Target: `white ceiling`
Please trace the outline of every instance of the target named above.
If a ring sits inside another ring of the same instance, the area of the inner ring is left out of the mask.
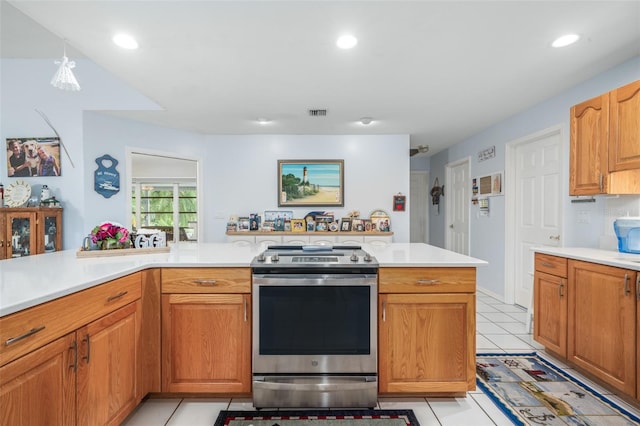
[[[60,58],[63,38],[68,40],[70,59],[89,58],[163,107],[165,111],[119,112],[121,116],[207,134],[411,134],[411,146],[429,145],[433,154],[531,106],[640,54],[640,1],[267,1],[171,1],[167,0],[113,1],[2,1],[1,52],[3,58]],[[141,45],[137,51],[125,51],[112,44],[111,37],[118,30],[134,35]],[[569,31],[583,36],[577,44],[563,49],[550,48],[552,39]],[[351,32],[360,40],[356,48],[345,52],[336,48],[335,39],[344,32]],[[307,109],[328,109],[327,117],[308,117]],[[374,123],[367,127],[356,123],[363,116],[373,117]],[[257,125],[258,116],[274,120],[266,126]],[[82,85],[82,68],[74,69]]]

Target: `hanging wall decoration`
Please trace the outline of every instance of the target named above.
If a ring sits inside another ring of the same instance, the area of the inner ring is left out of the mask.
[[[94,190],[106,198],[109,198],[118,192],[120,188],[120,178],[119,173],[116,169],[118,162],[116,159],[107,154],[95,159],[98,167],[94,173]]]
[[[405,196],[400,193],[398,194],[393,196],[393,211],[405,211],[406,200],[406,196]]]
[[[439,207],[440,197],[445,195],[444,194],[444,185],[440,186],[438,178],[436,177],[434,184],[430,192],[430,194],[432,198],[432,204],[436,206],[437,206],[437,214],[439,214]]]

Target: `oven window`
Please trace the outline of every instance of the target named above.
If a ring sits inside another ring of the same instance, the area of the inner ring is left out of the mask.
[[[371,301],[370,286],[261,286],[259,292],[259,354],[264,355],[357,355],[370,354]]]

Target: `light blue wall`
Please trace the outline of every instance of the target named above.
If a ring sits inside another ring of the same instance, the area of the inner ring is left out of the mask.
[[[568,193],[569,181],[568,175],[569,155],[569,109],[573,105],[636,80],[640,79],[640,57],[636,57],[594,78],[580,84],[556,96],[493,126],[450,148],[431,157],[430,172],[432,182],[437,176],[443,184],[446,164],[471,156],[471,177],[505,170],[505,147],[507,143],[544,129],[560,125],[562,132],[564,166],[562,177],[564,220],[564,246],[598,247],[600,237],[603,232],[605,219],[604,215],[605,203],[601,196],[596,203],[586,204],[571,204]],[[490,198],[490,217],[476,217],[475,212],[477,208],[469,204],[471,233],[470,238],[470,255],[489,261],[489,267],[478,269],[478,285],[500,296],[504,295],[505,285],[504,275],[505,239],[505,212],[504,197],[499,196]],[[444,247],[446,213],[442,204],[440,216],[431,215],[429,232],[431,244]],[[494,145],[496,149],[496,157],[483,162],[477,162],[477,152]],[[577,224],[578,210],[588,211],[592,221],[587,224]]]
[[[409,193],[409,135],[337,135],[325,136],[303,135],[255,135],[239,136],[203,135],[136,122],[103,114],[100,110],[116,110],[158,109],[157,105],[88,60],[79,60],[74,71],[82,87],[81,92],[65,92],[54,88],[48,83],[56,68],[52,60],[18,60],[2,59],[1,66],[0,138],[53,136],[53,132],[33,109],[42,110],[56,127],[70,153],[71,160],[62,152],[62,176],[28,178],[36,194],[43,183],[48,185],[64,207],[63,242],[66,249],[78,249],[83,238],[95,224],[107,219],[127,224],[125,159],[127,149],[137,148],[192,158],[202,158],[203,215],[201,221],[205,242],[223,241],[228,214],[245,214],[277,208],[277,159],[311,159],[334,158],[345,160],[345,208],[329,208],[339,217],[356,208],[366,218],[373,209],[384,209],[390,214],[395,241],[409,242],[409,212],[392,212],[392,198],[395,193]],[[121,191],[107,199],[94,191],[95,158],[108,154],[117,159]],[[2,150],[0,161],[0,181],[6,185],[16,180],[7,176],[6,150]],[[321,208],[295,209],[300,214]]]
[[[93,184],[93,180],[86,180],[85,170],[96,165],[85,163],[85,148],[93,143],[83,137],[83,110],[155,109],[159,107],[89,60],[77,60],[74,72],[82,87],[81,92],[67,92],[52,87],[49,83],[57,68],[53,60],[35,60],[1,59],[0,64],[0,139],[4,145],[5,138],[37,137],[56,136],[34,109],[40,110],[46,115],[61,136],[70,156],[61,151],[62,176],[24,178],[32,186],[34,194],[39,194],[39,188],[45,183],[64,207],[63,224],[63,244],[65,248],[79,247],[83,235],[92,224],[85,222],[85,189]],[[7,178],[6,150],[2,149],[0,155],[0,180],[5,186],[15,181],[15,178]]]

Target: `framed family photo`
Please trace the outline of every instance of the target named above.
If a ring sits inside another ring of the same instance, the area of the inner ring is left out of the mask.
[[[344,206],[344,160],[278,160],[278,207],[329,206]]]
[[[60,148],[60,139],[56,137],[51,137],[39,138],[33,137],[31,138],[7,138],[6,140],[8,177],[61,176]]]

